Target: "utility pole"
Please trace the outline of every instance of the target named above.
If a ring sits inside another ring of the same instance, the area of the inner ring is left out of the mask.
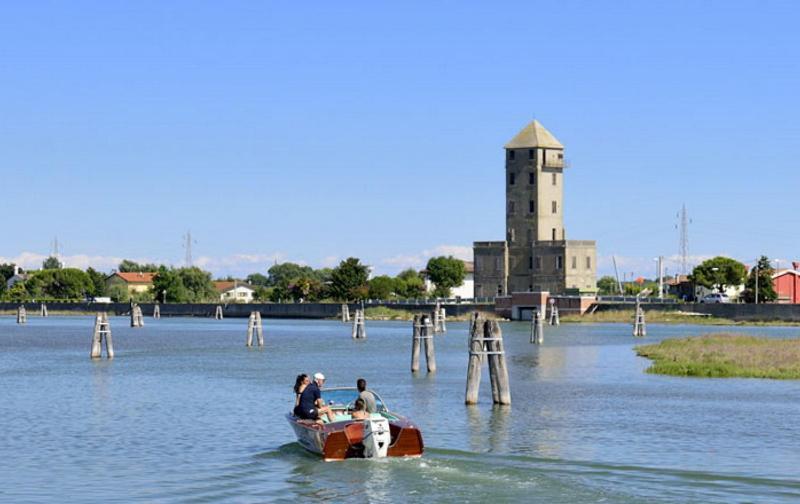
[[[759,265],[758,260],[757,260],[755,268],[756,273],[755,280],[755,304],[758,304],[759,300]]]
[[[663,263],[664,257],[660,255],[657,259],[658,263],[659,292],[659,299],[663,301],[664,287],[663,281],[664,277],[663,268]]]
[[[186,267],[188,268],[192,267],[192,245],[197,242],[192,239],[191,232],[190,230],[184,235],[185,261]]]
[[[620,295],[623,295],[623,291],[622,284],[620,281],[619,275],[617,267],[616,260],[614,255],[612,255],[612,259],[613,263],[618,287]]]
[[[678,216],[679,220],[679,251],[681,263],[681,274],[686,275],[688,272],[688,226],[690,222],[685,205],[684,203]]]

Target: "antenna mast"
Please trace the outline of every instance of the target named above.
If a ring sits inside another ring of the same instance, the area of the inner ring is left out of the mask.
[[[685,275],[688,274],[688,230],[689,220],[685,204],[683,204],[679,217],[680,224],[679,239],[679,250],[681,262],[681,274]]]
[[[193,242],[190,229],[184,236],[185,260],[185,264],[187,268],[192,267],[192,246]]]

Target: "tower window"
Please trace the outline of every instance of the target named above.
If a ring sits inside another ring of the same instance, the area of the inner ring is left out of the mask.
[[[529,185],[535,185],[535,174],[534,172],[530,172],[529,175]]]
[[[556,256],[556,268],[557,270],[561,270],[563,267],[563,257],[559,255],[560,256]]]
[[[559,160],[563,160],[563,153],[558,153],[558,158]]]
[[[571,268],[573,269],[577,269],[577,258],[576,256],[572,256],[571,259]]]
[[[541,270],[542,268],[542,258],[540,257],[536,257],[535,260],[535,269],[537,270]]]
[[[552,201],[552,213],[555,214],[557,213],[558,207],[557,201]]]
[[[552,228],[552,241],[556,241],[556,228]]]
[[[508,211],[509,215],[511,215],[515,214],[515,202],[513,201],[509,201],[508,204]]]
[[[591,269],[591,257],[586,256],[586,269]]]
[[[552,185],[555,186],[557,185],[557,173],[552,173]]]
[[[533,242],[533,233],[531,229],[527,229],[526,236],[526,241],[528,244],[532,244]]]
[[[509,231],[508,236],[509,234],[509,241],[513,243],[514,241],[515,243],[515,232],[514,228],[510,228]]]
[[[532,270],[533,268],[533,257],[531,256],[530,255],[528,263],[529,262],[528,266],[529,270]]]
[[[528,154],[528,159],[531,160],[535,158],[535,150],[531,149],[529,149]]]
[[[508,159],[512,161],[515,159],[515,151],[511,150],[509,150],[508,153]]]
[[[530,200],[529,203],[529,213],[533,214],[534,212],[535,214],[535,202],[534,200]]]
[[[515,175],[514,173],[510,173],[509,176],[509,185],[515,185]]]

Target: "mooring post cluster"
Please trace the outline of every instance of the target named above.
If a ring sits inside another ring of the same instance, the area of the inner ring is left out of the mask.
[[[542,312],[539,308],[535,308],[532,315],[531,324],[531,333],[530,342],[536,344],[542,344],[544,339],[543,318]]]
[[[48,309],[46,304],[45,303],[41,303],[40,308],[40,313],[41,317],[48,317]]]
[[[433,318],[433,330],[434,334],[442,334],[446,332],[446,312],[445,308],[441,306],[440,302],[437,302],[432,314]]]
[[[465,400],[465,404],[477,404],[483,357],[487,356],[493,399],[494,404],[511,405],[511,399],[510,386],[503,344],[502,331],[497,321],[493,320],[484,321],[476,312],[472,318],[470,334],[469,355]]]
[[[349,309],[349,305],[345,303],[344,302],[341,306],[341,319],[342,323],[350,322],[351,318]]]
[[[24,305],[20,305],[17,310],[17,319],[16,317],[17,324],[25,324],[27,321],[27,314],[26,309]]]
[[[113,344],[112,344],[110,323],[106,312],[97,313],[94,328],[90,356],[91,359],[102,358],[102,350],[103,344],[105,345],[106,355],[108,359],[113,359],[114,355]]]
[[[365,316],[365,311],[362,309],[356,309],[353,320],[352,329],[352,333],[351,335],[353,339],[366,339]]]
[[[218,320],[223,320],[223,309],[221,305],[217,305],[215,311],[214,319]]]
[[[419,371],[420,350],[424,346],[427,371],[430,373],[436,371],[436,367],[434,340],[434,328],[431,319],[428,315],[415,315],[413,319],[411,371],[415,373]]]
[[[140,328],[144,326],[144,320],[141,307],[137,304],[131,304],[130,317],[130,321],[131,327],[136,328]]]
[[[259,311],[252,311],[249,317],[246,346],[249,347],[253,346],[254,335],[256,336],[258,347],[264,347],[264,341],[262,321],[261,315]]]
[[[639,299],[637,298],[634,317],[633,332],[633,337],[642,337],[646,336],[646,327],[645,314]]]
[[[551,298],[549,302],[550,306],[550,310],[549,325],[554,326],[560,326],[559,311],[554,299]]]
[[[153,311],[153,318],[156,319],[160,319],[161,317],[160,305],[159,303],[155,303]]]

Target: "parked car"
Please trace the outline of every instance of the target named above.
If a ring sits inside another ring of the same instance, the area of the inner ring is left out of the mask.
[[[729,303],[730,299],[727,295],[719,293],[713,293],[705,296],[699,301],[702,303],[711,303],[709,304],[718,303]]]

